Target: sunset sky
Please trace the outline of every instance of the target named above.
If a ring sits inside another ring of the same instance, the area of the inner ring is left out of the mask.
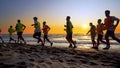
[[[89,29],[89,23],[92,22],[96,25],[97,23],[97,19],[101,18],[103,23],[103,21],[105,17],[104,11],[106,10],[110,10],[111,11],[111,15],[120,18],[120,7],[119,9],[120,4],[120,0],[0,0],[0,28],[2,29],[2,33],[8,33],[7,30],[11,24],[12,26],[13,24],[14,28],[17,22],[17,19],[20,19],[24,25],[25,24],[27,26],[26,30],[23,32],[26,34],[32,34],[34,29],[31,25],[33,22],[33,17],[35,16],[39,18],[38,20],[41,24],[41,29],[42,27],[42,22],[44,21],[48,22],[47,23],[51,28],[50,34],[63,34],[65,33],[64,28],[65,23],[66,25],[66,19],[65,21],[66,16],[71,16],[71,20],[74,26],[74,30],[73,30],[75,34],[77,33],[82,34],[86,34]],[[118,33],[120,33],[120,23],[116,31]]]

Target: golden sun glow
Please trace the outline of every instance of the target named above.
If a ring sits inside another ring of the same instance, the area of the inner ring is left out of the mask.
[[[85,29],[89,27],[88,26],[87,24],[83,24],[83,28]]]

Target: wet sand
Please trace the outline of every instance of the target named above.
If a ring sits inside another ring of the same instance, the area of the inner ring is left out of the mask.
[[[8,44],[4,45],[0,44],[1,45],[0,52],[0,68],[119,68],[120,66],[120,53],[115,51],[113,51],[107,50],[109,51],[101,50],[97,51],[97,50],[92,49],[88,47],[89,48],[81,48],[79,47],[75,49],[71,48],[61,47],[54,47],[47,46],[43,47],[39,45],[24,45],[12,44]]]

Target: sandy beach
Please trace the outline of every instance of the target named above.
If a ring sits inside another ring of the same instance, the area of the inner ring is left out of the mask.
[[[5,43],[7,44],[0,44],[1,45],[0,52],[0,68],[119,68],[120,66],[120,53],[116,51],[109,50],[105,51],[106,50],[99,50],[99,51],[89,48],[91,47],[85,48],[83,48],[79,47],[75,49],[71,48],[63,47],[58,47],[52,46],[54,47],[47,46],[43,47],[39,45],[25,45],[11,44]]]

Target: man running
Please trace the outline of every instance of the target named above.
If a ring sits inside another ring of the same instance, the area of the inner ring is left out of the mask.
[[[0,38],[2,41],[3,44],[4,42],[4,41],[1,34],[2,30],[0,28]]]
[[[12,40],[15,41],[16,44],[16,40],[13,38],[13,34],[15,31],[13,28],[13,26],[10,26],[10,28],[8,28],[9,36],[10,37],[9,42],[9,44]]]
[[[43,39],[44,37],[44,43],[45,45],[45,40],[47,40],[51,45],[52,47],[53,43],[48,39],[48,33],[50,29],[50,28],[47,24],[46,26],[46,21],[44,21],[43,24],[43,30],[42,28],[44,35]]]
[[[103,39],[103,32],[104,24],[100,22],[103,20],[99,19],[98,20],[97,24],[98,22],[97,27],[97,48],[99,45],[101,41],[102,43],[106,44],[105,40],[104,42]]]
[[[18,39],[17,43],[21,42],[20,43],[21,45],[23,41],[25,45],[26,43],[26,42],[23,37],[22,35],[24,30],[25,30],[26,26],[23,24],[22,24],[20,20],[17,20],[17,23],[15,29],[16,27],[17,35],[18,35]]]
[[[73,41],[72,37],[73,31],[72,32],[73,26],[70,20],[70,16],[67,16],[66,19],[66,26],[65,24],[66,29],[65,29],[67,33],[66,38],[70,45],[69,46],[71,49],[73,43],[75,49],[77,46],[76,45],[76,41]]]
[[[44,45],[44,44],[41,38],[41,32],[40,23],[37,21],[38,19],[39,18],[35,17],[32,19],[34,20],[34,24],[31,25],[34,26],[35,30],[34,31],[33,38],[34,38],[38,40],[37,43],[41,42],[43,47]]]
[[[95,38],[96,34],[96,27],[91,23],[89,23],[89,25],[91,28],[90,29],[87,33],[87,35],[90,31],[91,37],[91,38],[93,46],[92,48],[93,48],[97,49],[96,44]]]
[[[110,47],[109,37],[112,37],[113,40],[115,40],[120,43],[120,39],[119,39],[116,37],[114,31],[115,33],[115,30],[119,23],[119,19],[118,18],[114,16],[110,16],[110,12],[111,11],[107,10],[106,9],[105,14],[106,17],[104,21],[105,25],[105,28],[103,29],[107,30],[106,35],[105,33],[105,37],[107,45],[105,48],[102,49],[109,49]],[[114,24],[115,22],[116,20],[116,24]]]

